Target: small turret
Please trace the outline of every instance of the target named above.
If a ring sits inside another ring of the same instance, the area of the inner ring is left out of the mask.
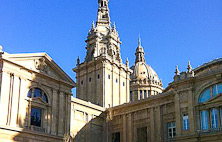
[[[138,47],[137,47],[135,55],[136,55],[136,59],[135,63],[140,62],[145,62],[145,56],[144,58],[145,54],[144,50],[141,44],[141,38],[139,37]]]

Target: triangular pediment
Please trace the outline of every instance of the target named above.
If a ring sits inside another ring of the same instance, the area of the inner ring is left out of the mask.
[[[72,85],[73,86],[75,86],[75,84],[73,80],[54,62],[46,53],[28,53],[26,54],[8,54],[4,55],[4,58],[27,69],[50,77],[55,79],[64,81]]]

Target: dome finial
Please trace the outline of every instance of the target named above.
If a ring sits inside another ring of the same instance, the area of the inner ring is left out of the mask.
[[[141,38],[139,33],[139,46],[141,46]]]

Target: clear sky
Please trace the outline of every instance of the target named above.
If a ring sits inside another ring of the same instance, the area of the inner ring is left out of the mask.
[[[138,36],[141,35],[142,43],[146,53],[146,62],[154,68],[166,88],[168,83],[172,82],[176,65],[179,66],[180,71],[186,71],[188,61],[191,61],[191,65],[195,68],[204,63],[222,57],[222,0],[110,0],[109,9],[110,7],[111,21],[115,21],[122,42],[121,49],[122,58],[124,62],[128,56],[131,66],[134,62],[135,58],[135,50],[138,44]],[[77,55],[83,61],[86,53],[85,46],[85,42],[88,31],[90,29],[92,21],[96,19],[98,5],[96,0],[0,0],[0,44],[5,52],[12,53],[47,52],[62,69],[75,80],[75,75],[72,71],[76,64]]]

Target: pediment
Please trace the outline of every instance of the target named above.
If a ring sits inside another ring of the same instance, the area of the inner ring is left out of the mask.
[[[45,75],[58,80],[62,80],[72,85],[73,86],[75,86],[75,84],[73,80],[54,62],[46,53],[28,53],[26,54],[9,54],[5,56],[7,59],[23,67],[38,73],[41,74]]]

